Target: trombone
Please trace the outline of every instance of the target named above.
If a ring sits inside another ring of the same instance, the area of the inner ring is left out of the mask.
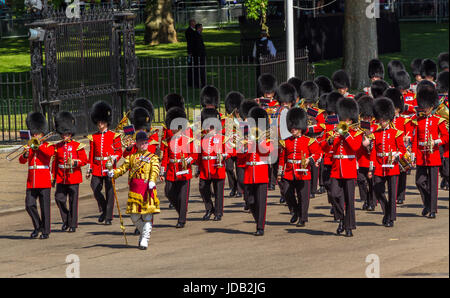
[[[17,148],[11,152],[6,156],[7,161],[11,161],[15,159],[26,152],[29,149],[37,150],[43,142],[54,135],[55,135],[55,132],[51,132],[47,134],[40,138],[38,138],[34,137],[28,140],[27,144],[25,144]],[[21,152],[18,155],[17,152]]]

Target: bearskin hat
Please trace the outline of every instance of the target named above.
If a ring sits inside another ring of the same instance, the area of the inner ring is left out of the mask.
[[[346,71],[341,69],[334,72],[331,79],[332,80],[332,84],[335,89],[342,89],[349,88],[350,86],[350,78],[347,72]]]
[[[433,60],[429,59],[424,59],[422,62],[420,69],[420,73],[423,79],[424,78],[428,76],[435,78],[433,79],[436,79],[437,71],[437,66],[435,62]]]
[[[177,119],[183,119],[178,124],[182,126],[183,128],[187,128],[188,123],[187,120],[187,116],[184,108],[178,107],[172,107],[166,114],[165,124],[168,129],[172,129],[171,125],[174,120]],[[177,128],[173,128],[176,129],[181,128],[179,127]]]
[[[110,104],[104,101],[98,101],[93,104],[93,105],[91,109],[91,119],[94,124],[96,124],[100,121],[105,122],[109,125],[111,124],[112,118],[112,108]]]
[[[359,112],[361,117],[373,117],[373,104],[374,100],[371,96],[365,95],[356,100],[359,107]]]
[[[393,85],[396,88],[400,90],[407,90],[410,88],[411,84],[411,80],[410,76],[407,71],[403,70],[402,70],[395,73],[392,79]]]
[[[423,59],[417,58],[411,62],[411,71],[414,76],[420,75],[420,68]]]
[[[450,53],[447,52],[439,54],[438,58],[438,62],[439,68],[440,70],[444,70],[449,68],[449,54]]]
[[[389,88],[384,92],[383,96],[392,100],[395,109],[399,109],[399,110],[401,114],[404,110],[404,100],[402,92],[399,89],[395,88]]]
[[[204,107],[208,105],[212,105],[218,108],[219,102],[219,90],[215,87],[211,85],[209,85],[204,87],[201,91],[200,96],[201,105]]]
[[[302,80],[297,77],[292,77],[286,82],[288,83],[292,85],[293,85],[296,90],[297,94],[297,97],[301,98],[301,96],[300,87],[303,82]]]
[[[258,87],[261,93],[263,94],[268,93],[272,93],[276,92],[277,86],[278,84],[276,79],[273,75],[268,73],[264,73],[259,76],[258,81]]]
[[[60,111],[55,117],[55,128],[58,134],[62,135],[67,134],[71,134],[73,137],[76,133],[76,121],[74,116],[69,112],[65,111]]]
[[[290,103],[295,104],[295,103],[297,99],[297,92],[294,86],[288,83],[283,83],[278,87],[277,94],[277,99],[280,104],[286,103]]]
[[[239,111],[240,106],[241,104],[245,99],[243,94],[239,92],[235,91],[232,91],[228,93],[225,100],[225,108],[227,113],[230,114],[234,111]]]
[[[180,107],[184,109],[185,107],[184,99],[181,95],[174,93],[172,93],[167,95],[163,98],[163,102],[164,106],[166,112],[172,108],[173,107]]]
[[[248,118],[253,119],[258,127],[260,119],[265,119],[266,128],[262,127],[260,128],[263,129],[269,129],[269,118],[267,112],[262,108],[258,106],[256,107],[251,108],[248,114]]]
[[[337,113],[336,106],[338,101],[342,98],[344,98],[343,95],[338,92],[332,92],[328,94],[326,100],[326,111],[328,115],[334,114]]]
[[[302,83],[301,87],[301,91],[302,97],[306,103],[313,103],[317,102],[319,95],[319,88],[317,84],[312,81],[306,81]]]
[[[139,130],[143,129],[146,130],[150,130],[152,119],[150,113],[145,108],[141,107],[135,107],[131,112],[129,117],[130,121],[134,126],[135,130]]]
[[[247,99],[242,102],[240,106],[239,111],[240,118],[244,120],[248,118],[248,114],[251,108],[258,106],[259,106],[257,102],[255,100],[251,99]]]
[[[424,109],[426,109],[432,107],[432,108],[436,107],[439,103],[439,99],[437,91],[434,84],[431,82],[427,80],[423,80],[418,84],[416,92],[416,97],[419,108]]]
[[[332,83],[330,79],[328,77],[321,75],[316,78],[315,78],[314,82],[316,83],[319,88],[319,96],[325,93],[329,93],[333,91]]]
[[[42,113],[38,112],[31,112],[27,115],[26,122],[27,127],[30,131],[31,135],[40,134],[40,133],[44,134],[44,135],[48,133],[48,125],[47,121],[45,117]]]
[[[368,74],[369,78],[378,77],[382,79],[384,79],[384,72],[385,72],[383,63],[378,59],[373,59],[369,61],[368,70]]]
[[[385,97],[381,97],[377,99],[375,99],[375,100],[373,108],[375,118],[379,121],[381,120],[390,121],[394,119],[395,113],[394,105],[391,99]]]
[[[306,132],[308,128],[308,120],[306,112],[301,108],[296,107],[298,108],[293,108],[288,111],[286,118],[287,129],[290,131],[293,129],[298,129],[302,131],[302,134]]]
[[[148,136],[146,132],[144,131],[139,131],[136,135],[135,140],[136,142],[148,140]]]
[[[342,98],[337,102],[336,107],[337,113],[339,117],[340,120],[344,121],[348,119],[352,120],[354,124],[355,123],[358,123],[359,119],[359,109],[358,105],[354,99],[346,98]]]
[[[395,73],[401,70],[405,70],[405,66],[404,65],[401,61],[397,60],[391,60],[388,64],[387,69],[388,67],[388,75],[390,79],[393,79]]]
[[[382,96],[385,90],[386,90],[389,88],[389,84],[383,80],[377,80],[373,82],[372,83],[370,88],[373,98],[375,99]]]
[[[205,121],[212,118],[213,119],[218,119],[218,122],[216,123],[220,124],[220,115],[218,111],[216,109],[212,108],[206,108],[201,111],[201,122],[203,127],[204,120]],[[211,121],[210,123],[212,124],[216,124],[215,123]],[[218,129],[218,127],[215,128]]]
[[[449,71],[443,71],[439,73],[437,79],[437,84],[436,88],[438,92],[438,93],[442,94],[444,93],[448,93],[449,87]]]
[[[368,95],[364,92],[360,92],[358,93],[354,96],[354,100],[357,101],[362,97]]]
[[[151,101],[147,99],[143,98],[138,98],[134,100],[131,105],[131,110],[132,110],[137,107],[141,107],[146,109],[148,111],[151,118],[151,121],[153,121],[154,117],[155,114],[153,105]]]
[[[326,110],[326,105],[328,93],[326,93],[322,94],[319,98],[318,103],[318,108],[324,110]]]

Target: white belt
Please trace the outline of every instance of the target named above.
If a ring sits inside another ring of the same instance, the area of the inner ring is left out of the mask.
[[[182,159],[169,159],[170,163],[181,163],[182,161]]]
[[[58,168],[65,169],[71,169],[74,168],[68,165],[60,164],[59,163]]]
[[[333,155],[333,158],[338,159],[351,159],[355,158],[355,155]]]
[[[383,163],[382,168],[394,168],[394,165],[388,164],[384,164]]]
[[[264,161],[261,161],[257,162],[246,162],[246,165],[252,166],[263,165],[268,164],[268,162]]]
[[[189,170],[186,170],[182,171],[176,172],[176,176],[182,175],[189,174]]]
[[[308,170],[306,169],[295,169],[296,172],[308,172]]]
[[[94,159],[100,161],[104,161],[109,160],[109,157],[94,157]]]
[[[378,158],[379,157],[387,157],[391,154],[392,154],[393,157],[395,152],[391,152],[393,153],[379,153],[376,154]]]
[[[216,160],[217,158],[217,156],[204,156],[203,155],[202,160]]]
[[[31,170],[42,169],[49,169],[49,166],[41,165],[32,165],[34,166],[29,166],[30,171]]]
[[[299,160],[288,159],[288,161],[287,159],[288,163],[297,164],[301,164],[301,162],[303,161]]]

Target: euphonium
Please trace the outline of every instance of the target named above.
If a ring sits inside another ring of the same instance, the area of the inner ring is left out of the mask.
[[[449,120],[449,109],[445,104],[443,101],[438,107],[435,113],[437,115],[444,119],[447,123],[448,126]]]

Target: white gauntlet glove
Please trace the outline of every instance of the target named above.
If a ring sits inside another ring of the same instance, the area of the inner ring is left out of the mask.
[[[155,182],[151,181],[150,181],[148,185],[149,185],[149,189],[152,190],[156,187],[156,186]]]

